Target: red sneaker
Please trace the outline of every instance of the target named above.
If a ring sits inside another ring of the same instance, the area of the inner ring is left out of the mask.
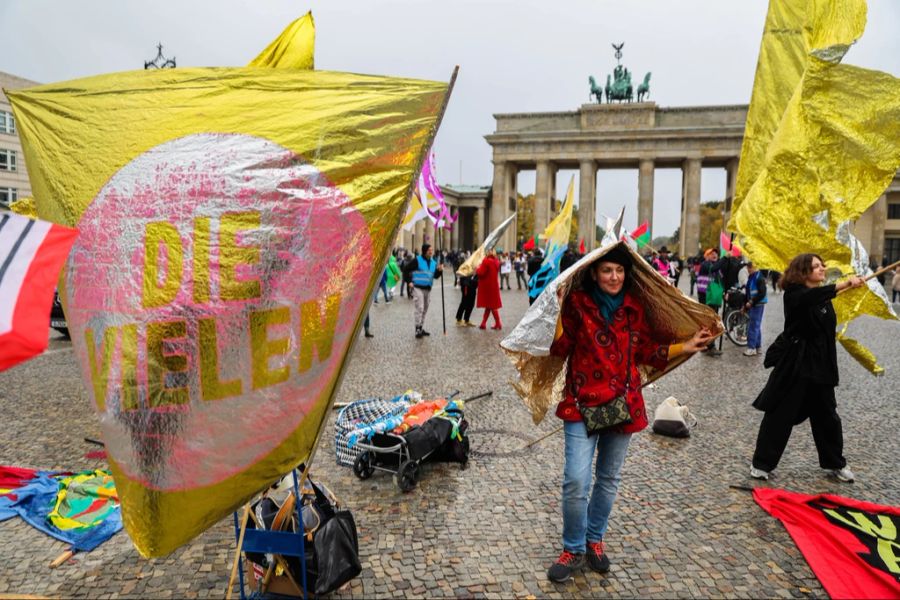
[[[605,552],[605,548],[603,542],[589,542],[587,545],[587,551],[586,553],[588,566],[594,571],[601,573],[605,573],[609,571],[610,567],[610,562]]]

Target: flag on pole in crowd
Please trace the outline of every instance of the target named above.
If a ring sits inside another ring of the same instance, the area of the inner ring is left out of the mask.
[[[411,231],[418,221],[428,218],[436,229],[441,228],[450,229],[459,216],[452,214],[444,199],[443,194],[435,178],[434,156],[433,152],[429,152],[418,179],[414,194],[414,198],[410,203],[402,223],[404,230]]]
[[[737,243],[731,240],[730,236],[724,232],[720,232],[720,256],[722,257],[726,256],[739,257],[741,256],[741,251]]]
[[[535,238],[533,235],[528,241],[523,244],[522,249],[522,250],[527,251],[529,251],[534,250],[535,246]]]
[[[584,238],[581,238],[579,246],[579,253],[584,254],[586,251]]]
[[[623,205],[617,218],[613,219],[607,216],[605,218],[605,232],[600,244],[601,247],[621,241],[621,232],[625,207]]]
[[[821,256],[828,267],[862,276],[871,274],[867,251],[851,232],[851,224],[882,195],[900,167],[900,79],[889,74],[844,64],[841,60],[864,32],[867,6],[864,0],[835,3],[792,0],[770,0],[743,142],[729,229],[738,233],[742,248],[759,268],[783,271],[793,256],[811,251]],[[865,287],[844,292],[833,301],[839,324],[845,329],[850,320],[864,314],[890,319],[897,319],[882,285],[873,279]],[[875,374],[884,372],[871,352],[841,334],[837,337],[853,357]]]
[[[163,556],[220,520],[310,455],[347,361],[349,348],[377,283],[449,93],[448,83],[286,68],[183,68],[110,74],[9,92],[40,213],[80,229],[67,266],[64,300],[74,351],[96,410],[122,504],[125,527],[144,556]]]
[[[489,234],[479,248],[474,251],[460,267],[455,272],[460,276],[470,276],[477,270],[488,251],[494,248],[500,240],[507,229],[516,217],[515,212],[504,221]]]
[[[78,232],[74,229],[6,212],[0,212],[0,372],[38,355],[47,349],[50,314],[55,290],[59,274]]]
[[[418,188],[420,197],[429,199],[423,204],[431,221],[436,229],[440,228],[451,229],[453,224],[457,219],[459,215],[453,215],[445,201],[443,194],[436,180],[435,173],[435,159],[434,152],[430,150],[423,166],[419,178]],[[432,211],[431,206],[437,206]]]
[[[635,242],[637,249],[650,244],[651,240],[651,235],[649,223],[646,221],[627,235]]]
[[[548,283],[558,276],[560,260],[568,245],[569,237],[571,233],[571,227],[574,199],[574,175],[570,181],[565,201],[559,213],[546,228],[543,234],[547,241],[544,259],[540,268],[529,280],[528,285],[530,298],[535,298],[544,290]]]

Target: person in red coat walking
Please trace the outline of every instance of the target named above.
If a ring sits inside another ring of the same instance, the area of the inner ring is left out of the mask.
[[[483,260],[476,271],[478,277],[477,300],[477,307],[485,309],[480,328],[485,330],[489,314],[493,316],[494,322],[492,329],[499,330],[503,327],[498,310],[502,305],[499,282],[499,273],[500,263],[493,248]]]

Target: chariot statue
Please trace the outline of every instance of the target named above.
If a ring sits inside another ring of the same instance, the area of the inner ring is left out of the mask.
[[[619,102],[626,101],[630,103],[634,100],[634,88],[632,82],[632,73],[621,64],[623,43],[617,44],[612,44],[617,62],[612,75],[608,75],[605,88],[601,89],[593,76],[589,77],[590,90],[589,99],[596,98],[597,104],[602,103],[602,94],[605,93],[607,104],[614,100]],[[649,71],[645,76],[643,82],[637,87],[637,96],[639,102],[649,95],[650,90],[649,85],[651,75]]]

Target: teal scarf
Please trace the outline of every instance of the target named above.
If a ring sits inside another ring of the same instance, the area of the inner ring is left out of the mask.
[[[624,301],[624,287],[617,295],[611,295],[601,290],[597,283],[589,279],[588,292],[600,311],[601,314],[607,322],[611,322],[613,315],[618,308],[621,307]]]

